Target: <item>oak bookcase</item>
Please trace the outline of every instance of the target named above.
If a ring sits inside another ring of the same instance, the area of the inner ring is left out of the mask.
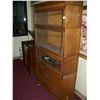
[[[82,16],[83,2],[81,1],[49,1],[38,4],[36,4],[34,5],[35,11],[35,41],[36,61],[36,73],[38,81],[44,85],[48,90],[56,96],[58,100],[73,100],[74,88],[75,90],[75,84],[77,72],[78,59],[79,55],[80,42],[81,24]]]

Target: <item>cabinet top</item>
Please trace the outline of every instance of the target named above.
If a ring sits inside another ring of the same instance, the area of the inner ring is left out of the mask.
[[[64,9],[66,6],[67,5],[81,6],[83,6],[83,1],[45,1],[47,2],[42,2],[38,4],[35,4],[34,7],[36,12],[47,11],[60,10]]]

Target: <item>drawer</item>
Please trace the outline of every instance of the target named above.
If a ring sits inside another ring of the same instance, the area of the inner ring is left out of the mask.
[[[58,78],[54,72],[51,71],[53,70],[51,70],[47,67],[46,66],[41,64],[42,63],[36,63],[36,70],[37,74],[40,79],[40,80],[44,81],[44,82],[49,88],[53,90],[53,92],[58,94],[59,92],[59,95],[62,87],[60,86],[62,86],[61,83],[61,79]]]
[[[40,63],[36,62],[36,73],[42,75],[40,76],[44,76],[44,72],[45,70],[44,66],[41,66]]]
[[[48,74],[45,66],[43,65],[39,62],[37,63],[36,61],[36,70],[37,74],[41,75],[41,77],[43,77],[46,81],[50,82],[51,78]]]
[[[48,68],[46,68],[46,73],[44,74],[46,78],[50,81],[50,86],[55,90],[59,91],[61,88],[61,79],[59,79],[53,71]]]

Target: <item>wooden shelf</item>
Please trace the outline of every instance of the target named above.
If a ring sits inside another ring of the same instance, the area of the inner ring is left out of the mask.
[[[64,31],[64,27],[63,26],[51,25],[43,25],[35,24],[35,27],[41,29],[42,29],[50,31],[63,32]]]

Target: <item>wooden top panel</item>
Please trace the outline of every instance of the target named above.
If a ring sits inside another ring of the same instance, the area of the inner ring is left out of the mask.
[[[47,2],[42,2],[33,6],[36,8],[38,7],[39,8],[40,7],[49,6],[57,4],[65,4],[65,2],[63,1],[45,1]]]
[[[71,5],[82,6],[83,5],[83,1],[66,1],[66,5]]]
[[[34,5],[35,9],[36,12],[40,12],[49,11],[61,10],[65,8],[65,2],[63,1],[47,1],[49,2],[45,2],[38,4]]]
[[[65,9],[66,4],[67,5],[71,5],[82,6],[83,5],[83,1],[46,1],[48,2],[43,2],[39,4],[34,5],[35,11],[38,12],[51,11],[60,10]]]

